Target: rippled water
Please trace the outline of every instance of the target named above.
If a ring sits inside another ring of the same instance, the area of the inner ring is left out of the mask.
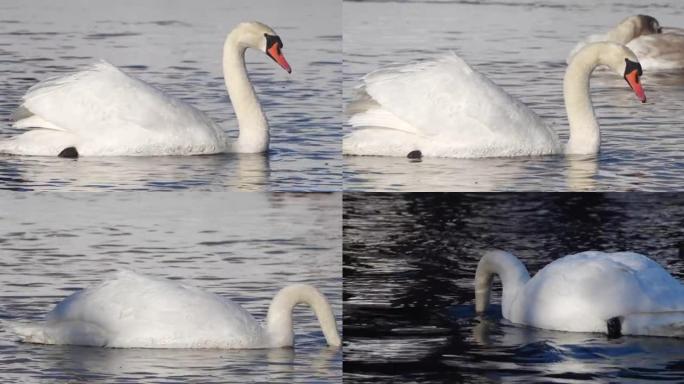
[[[306,282],[317,286],[329,299],[341,328],[341,232],[341,194],[305,194],[183,193],[161,194],[140,193],[126,194],[4,194],[0,196],[0,378],[20,382],[217,382],[272,382],[342,382],[342,355],[340,350],[327,347],[315,316],[306,308],[295,308],[295,348],[266,350],[183,350],[116,349],[20,344],[2,325],[2,320],[38,320],[58,302],[73,292],[103,279],[108,272],[120,267],[126,267],[146,274],[176,279],[234,300],[260,320],[265,318],[270,301],[277,290],[290,283]]]
[[[151,190],[185,189],[202,190],[339,190],[341,183],[340,133],[341,117],[341,5],[335,0],[324,0],[313,2],[295,0],[284,3],[274,0],[234,1],[123,1],[94,3],[83,0],[52,1],[36,0],[28,2],[0,2],[0,65],[3,75],[0,79],[0,139],[17,134],[18,130],[10,128],[10,115],[28,88],[40,80],[78,69],[100,59],[105,59],[130,73],[195,106],[217,121],[232,138],[238,134],[235,117],[225,89],[220,63],[225,35],[240,21],[259,20],[271,25],[280,35],[284,43],[284,52],[293,69],[290,76],[263,54],[252,52],[247,53],[248,70],[271,126],[271,151],[267,157],[260,155],[223,155],[198,157],[142,158],[99,158],[74,160],[0,156],[0,188],[43,190],[100,190],[104,189]]]
[[[473,280],[481,249],[496,248],[505,249],[518,256],[533,274],[553,260],[568,254],[593,249],[608,251],[630,250],[649,255],[681,281],[684,277],[684,230],[680,224],[684,213],[684,196],[659,194],[357,194],[344,196],[344,278],[345,382],[491,382],[652,382],[659,381],[680,382],[684,374],[684,340],[652,337],[623,337],[611,340],[600,334],[571,333],[542,330],[512,324],[501,318],[500,285],[495,283],[493,304],[482,319],[474,314]]]
[[[588,35],[606,31],[625,17],[640,13],[655,16],[663,26],[684,27],[684,3],[673,0],[659,0],[647,2],[614,0],[597,2],[592,0],[568,1],[557,0],[523,1],[460,1],[360,2],[344,1],[343,6],[344,58],[344,102],[350,101],[361,76],[383,65],[436,57],[450,51],[458,53],[473,66],[529,106],[554,128],[565,142],[568,130],[562,95],[562,80],[567,55],[577,42]],[[345,190],[402,190],[407,191],[478,190],[589,190],[615,191],[636,190],[670,190],[684,185],[684,133],[684,122],[681,111],[684,107],[684,75],[680,73],[657,74],[646,71],[642,80],[649,102],[642,105],[627,87],[624,80],[608,73],[595,73],[592,83],[594,105],[602,128],[602,147],[599,156],[565,157],[561,156],[503,159],[425,159],[421,162],[412,162],[403,158],[358,157],[344,156]]]

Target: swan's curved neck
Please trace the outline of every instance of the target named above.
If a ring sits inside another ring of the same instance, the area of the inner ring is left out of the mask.
[[[598,123],[595,116],[590,96],[589,84],[591,73],[599,64],[600,51],[598,46],[591,46],[583,49],[574,56],[567,69],[564,80],[564,96],[569,125],[570,135],[564,151],[568,154],[594,154],[599,151],[600,143],[600,132]]]
[[[281,347],[292,346],[294,337],[292,318],[292,313],[295,306],[301,303],[309,305],[317,316],[323,333],[328,344],[332,346],[340,346],[341,342],[332,310],[326,298],[315,288],[309,285],[303,284],[294,284],[280,290],[273,299],[269,308],[267,318],[267,328],[270,339],[271,347]]]
[[[480,313],[485,311],[489,303],[491,291],[491,287],[494,275],[498,275],[501,281],[503,290],[502,299],[502,313],[505,318],[510,318],[511,305],[513,301],[525,284],[530,278],[528,271],[521,261],[511,254],[503,251],[489,251],[483,255],[478,264],[475,277],[475,292],[476,312]]]
[[[634,19],[631,18],[622,22],[617,26],[605,35],[605,41],[615,42],[625,45],[639,35],[639,27]]]
[[[256,153],[268,151],[269,137],[268,123],[247,74],[244,57],[247,46],[240,41],[240,34],[234,31],[228,35],[224,45],[223,64],[224,80],[237,118],[239,129],[239,137],[233,148],[234,152],[249,153]]]

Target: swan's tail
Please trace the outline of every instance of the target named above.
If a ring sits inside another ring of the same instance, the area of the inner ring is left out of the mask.
[[[636,313],[624,316],[622,320],[622,333],[628,335],[643,335],[654,336],[675,337],[684,338],[684,311],[674,311],[671,312]]]
[[[49,129],[33,129],[11,138],[0,141],[0,153],[5,154],[41,156],[56,156],[64,149],[75,145],[74,136],[67,132]]]
[[[48,344],[52,344],[46,334],[43,325],[40,323],[28,323],[4,321],[1,327],[6,329],[11,333],[15,335],[17,340],[21,342],[27,343]]]

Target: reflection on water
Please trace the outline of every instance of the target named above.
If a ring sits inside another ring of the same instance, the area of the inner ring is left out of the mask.
[[[495,283],[493,302],[485,316],[475,316],[473,280],[482,249],[497,248],[508,250],[520,258],[532,274],[556,258],[591,249],[610,251],[631,250],[648,255],[662,265],[676,278],[684,280],[684,259],[680,254],[684,239],[681,219],[684,215],[684,196],[668,194],[621,193],[611,194],[357,194],[344,196],[344,286],[345,382],[381,382],[412,381],[452,382],[457,381],[553,382],[584,381],[601,382],[638,380],[645,381],[679,381],[684,373],[684,342],[679,339],[644,337],[624,337],[612,340],[598,334],[570,333],[536,329],[513,324],[501,318],[500,285]]]
[[[58,190],[66,188],[71,191],[136,190],[163,190],[196,189],[221,191],[227,188],[233,188],[246,191],[262,190],[268,188],[270,176],[269,157],[258,154],[225,154],[223,155],[201,156],[122,157],[100,157],[73,159],[50,159],[35,157],[7,156],[8,161],[0,163],[0,189],[15,190]],[[312,187],[294,180],[290,187],[306,190]]]
[[[408,2],[363,2],[345,1],[343,5],[344,55],[344,104],[350,101],[361,76],[384,65],[437,57],[447,52],[456,52],[478,70],[528,105],[558,132],[563,142],[567,141],[568,129],[562,94],[562,83],[567,55],[579,40],[590,34],[603,32],[626,16],[638,13],[653,15],[664,25],[684,26],[684,3],[668,0],[646,5],[614,0],[601,2],[548,0],[526,2],[506,1],[491,2],[412,1]],[[684,123],[680,112],[684,107],[684,72],[656,73],[646,71],[642,79],[648,102],[641,105],[621,78],[605,71],[597,71],[591,81],[593,102],[601,127],[602,142],[600,155],[570,160],[564,156],[500,159],[424,159],[419,163],[403,158],[361,158],[344,156],[345,190],[410,191],[522,191],[575,190],[581,191],[670,190],[684,183],[683,173]]]
[[[317,286],[326,295],[341,326],[340,226],[341,194],[170,193],[154,194],[143,192],[128,194],[2,194],[0,201],[0,286],[3,290],[0,305],[0,358],[4,378],[25,382],[30,376],[39,381],[214,382],[218,383],[251,381],[288,383],[296,381],[341,382],[341,350],[327,347],[317,320],[308,308],[296,308],[294,316],[295,348],[270,350],[181,350],[109,349],[68,346],[18,344],[2,322],[38,320],[58,302],[74,291],[102,280],[110,270],[125,267],[150,275],[175,279],[234,300],[260,320],[264,320],[271,299],[279,289],[290,283],[303,282]]]
[[[341,117],[341,58],[340,7],[338,1],[328,0],[314,2],[292,1],[285,6],[277,0],[262,0],[246,2],[204,1],[200,6],[185,1],[105,2],[95,6],[76,0],[68,0],[56,4],[43,0],[29,4],[7,2],[0,4],[0,62],[5,75],[0,80],[0,139],[22,132],[11,127],[11,116],[29,87],[40,80],[76,70],[100,59],[106,59],[134,76],[150,83],[207,113],[232,137],[237,137],[236,120],[226,92],[221,70],[221,50],[226,35],[238,22],[257,19],[269,24],[280,34],[285,45],[284,52],[294,71],[289,76],[267,57],[259,52],[248,52],[246,58],[248,71],[271,127],[270,153],[263,166],[252,156],[229,155],[174,159],[129,158],[81,159],[72,162],[53,158],[0,156],[0,188],[42,190],[87,190],[110,189],[142,190],[175,189],[211,190],[339,190],[341,184],[340,133]]]

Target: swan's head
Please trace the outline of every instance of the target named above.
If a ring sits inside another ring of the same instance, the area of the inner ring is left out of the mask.
[[[662,28],[659,22],[654,17],[646,15],[634,15],[636,16],[631,16],[622,21],[619,25],[625,25],[633,29],[633,33],[634,37],[637,37],[643,35],[662,33]]]
[[[502,303],[502,315],[509,320],[513,301],[518,293],[529,279],[529,273],[523,264],[514,256],[507,252],[499,250],[491,250],[484,253],[477,266],[475,277],[475,309],[477,313],[483,313],[489,304],[492,284],[494,275],[498,275],[502,283],[503,288]]]
[[[625,58],[625,62],[624,69],[622,72],[624,78],[635,93],[642,103],[646,103],[646,98],[645,93],[642,86],[641,87],[640,78],[642,74],[642,70],[641,66],[637,60],[630,60],[629,58]]]
[[[260,22],[243,22],[236,27],[231,33],[231,35],[236,34],[238,37],[240,45],[259,50],[263,52],[281,66],[285,70],[290,74],[292,69],[282,53],[283,44],[280,38],[272,28]]]
[[[608,65],[614,72],[623,77],[642,103],[646,102],[646,98],[644,90],[640,82],[640,78],[642,75],[642,68],[635,54],[627,47],[621,44],[606,42],[600,42],[587,45],[582,51],[586,51],[590,54],[593,52],[598,54],[598,64]]]

